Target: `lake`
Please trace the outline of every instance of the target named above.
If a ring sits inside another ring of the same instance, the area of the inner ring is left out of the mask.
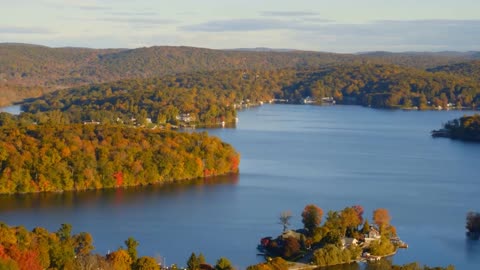
[[[22,112],[21,107],[21,105],[11,105],[13,106],[4,107],[0,108],[0,112],[6,112],[14,115],[18,115]]]
[[[278,235],[283,230],[277,219],[282,210],[291,210],[294,215],[291,227],[301,227],[300,213],[306,204],[315,203],[326,211],[337,210],[357,204],[364,206],[367,218],[375,208],[388,208],[400,237],[409,244],[409,249],[400,251],[394,258],[395,263],[417,262],[434,266],[455,265],[457,269],[477,269],[480,265],[480,244],[465,240],[465,218],[468,210],[480,211],[480,144],[476,144],[431,137],[429,132],[448,120],[473,112],[457,111],[423,111],[379,110],[357,106],[330,106],[267,105],[239,112],[239,122],[236,129],[215,129],[208,132],[232,144],[241,154],[241,175],[189,182],[178,186],[161,186],[74,193],[0,196],[0,220],[12,225],[22,224],[30,229],[38,225],[55,231],[61,223],[72,223],[75,232],[88,231],[93,235],[97,252],[103,253],[117,248],[131,235],[140,242],[139,250],[141,254],[161,257],[167,264],[176,263],[184,266],[191,252],[203,252],[209,262],[213,263],[223,255],[241,268],[263,260],[256,256],[256,247],[261,237]]]

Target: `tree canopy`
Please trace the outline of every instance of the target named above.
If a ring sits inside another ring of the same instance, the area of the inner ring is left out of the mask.
[[[476,108],[480,103],[480,82],[469,77],[441,72],[434,73],[416,69],[392,65],[362,63],[300,69],[286,69],[251,71],[246,72],[242,70],[201,72],[171,75],[157,78],[122,80],[108,83],[96,84],[57,91],[24,103],[22,107],[26,114],[20,117],[39,123],[49,122],[58,123],[78,123],[82,122],[119,123],[130,125],[146,125],[150,122],[154,125],[176,124],[217,125],[222,122],[230,123],[234,122],[238,108],[276,99],[288,100],[289,103],[304,103],[307,98],[318,104],[331,98],[340,104],[354,104],[382,108],[416,108],[420,109],[447,108]]]
[[[448,136],[453,139],[456,139],[468,141],[473,141],[480,142],[480,114],[476,114],[471,116],[464,116],[458,119],[451,120],[444,125],[445,130],[448,132]]]
[[[152,184],[219,175],[238,172],[239,156],[231,146],[205,133],[185,133],[127,127],[116,125],[77,125],[37,125],[5,127],[0,129],[0,193],[20,193],[110,188]]]
[[[313,204],[312,204],[305,206],[305,207],[302,213],[302,223],[304,224],[304,228],[308,230],[311,233],[313,233],[315,229],[316,228],[320,225],[322,216],[323,214],[323,210],[317,206]]]

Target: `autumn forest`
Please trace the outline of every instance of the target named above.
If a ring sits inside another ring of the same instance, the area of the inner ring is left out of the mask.
[[[394,109],[415,110],[478,109],[480,105],[480,55],[473,53],[395,53],[376,52],[359,54],[343,54],[297,51],[267,51],[215,50],[185,47],[158,47],[131,49],[52,48],[34,45],[5,43],[0,45],[0,106],[20,104],[22,111],[18,116],[0,112],[0,194],[16,194],[122,188],[179,182],[185,180],[239,173],[240,155],[232,146],[198,128],[225,127],[235,126],[238,111],[267,103],[328,105],[335,104],[356,105],[389,110]],[[322,226],[323,210],[312,204],[306,206],[301,215],[304,228],[297,231],[287,231],[290,215],[282,212],[284,230],[282,235],[262,243],[265,254],[276,258],[248,269],[289,269],[288,261],[294,261],[310,253],[312,262],[319,266],[351,263],[359,258],[368,259],[364,252],[379,257],[392,255],[404,243],[400,241],[387,209],[377,209],[373,214],[373,227],[363,215],[363,208],[357,205],[338,211],[329,211]],[[105,256],[92,253],[94,241],[89,233],[73,234],[70,224],[62,224],[58,231],[50,232],[43,228],[26,229],[0,223],[0,269],[95,269],[160,269],[154,258],[138,256],[136,248],[139,244],[133,237],[125,240],[125,246]],[[452,120],[443,126],[452,137],[480,141],[480,116],[474,115]],[[193,253],[187,262],[187,269],[233,269],[231,262],[221,257],[214,266],[206,264],[203,255]],[[430,269],[416,264],[396,266],[390,264],[368,264],[366,269]],[[361,242],[362,248],[344,244],[346,238]],[[370,237],[377,240],[367,244]]]

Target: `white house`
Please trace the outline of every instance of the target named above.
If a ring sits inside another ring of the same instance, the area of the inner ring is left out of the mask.
[[[381,238],[381,234],[380,233],[375,227],[371,226],[370,227],[370,231],[366,234],[365,235],[365,243],[369,243],[373,241],[377,240]]]
[[[352,238],[344,237],[341,241],[343,248],[347,248],[353,245],[355,246],[358,245],[358,240],[354,238]]]
[[[188,113],[183,113],[181,114],[176,116],[176,119],[183,122],[188,122],[186,123],[193,121],[194,119],[194,117]]]

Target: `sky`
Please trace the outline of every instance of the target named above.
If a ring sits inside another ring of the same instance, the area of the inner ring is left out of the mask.
[[[174,46],[188,46],[218,49],[264,47],[347,53],[370,51],[480,51],[480,0],[241,0],[33,0],[0,0],[0,42],[13,42],[39,44],[54,47],[129,48],[169,45]]]

